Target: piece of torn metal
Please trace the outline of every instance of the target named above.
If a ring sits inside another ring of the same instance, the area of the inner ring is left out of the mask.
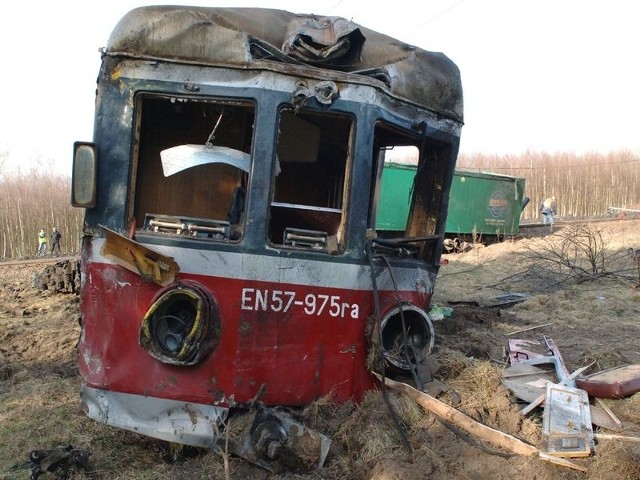
[[[522,416],[527,414],[539,405],[545,400],[545,395],[541,394],[541,395],[528,405],[524,407],[521,411]],[[580,368],[574,372],[567,378],[560,381],[557,385],[566,385],[567,381],[573,380],[593,365],[593,363],[589,365]]]
[[[529,294],[514,292],[507,293],[489,298],[489,302],[485,302],[483,306],[488,307],[508,307],[525,301],[532,296]]]
[[[542,368],[522,363],[518,363],[503,370],[503,385],[517,398],[529,404],[536,401],[541,395],[545,395],[546,387],[548,383],[556,383],[559,381],[554,370],[546,370]],[[620,423],[615,421],[601,406],[595,405],[590,405],[591,420],[594,425],[614,431],[621,431],[622,427]]]
[[[594,447],[594,440],[588,395],[584,390],[560,385],[548,384],[546,389],[545,406],[543,417],[543,433],[547,446],[547,452],[551,455],[562,457],[586,457],[590,455]]]
[[[200,448],[215,448],[217,425],[223,424],[227,419],[229,412],[228,408],[200,404],[141,395],[136,395],[83,386],[80,393],[81,406],[87,416],[99,422],[169,442],[175,442]]]
[[[344,65],[359,64],[362,59],[362,47],[366,39],[356,24],[339,17],[320,17],[316,18],[294,20],[289,24],[282,47],[283,52],[298,60],[315,65]]]
[[[162,254],[153,250],[106,227],[101,225],[105,233],[105,241],[101,250],[101,254],[124,268],[140,275],[144,281],[165,286],[174,282],[179,272],[179,267],[173,258]]]
[[[515,292],[510,292],[504,294],[488,298],[489,299],[469,300],[448,301],[449,305],[463,305],[474,306],[484,308],[491,308],[508,307],[524,301],[532,296],[528,294]]]
[[[253,421],[249,429],[242,432],[239,438],[232,441],[222,438],[218,438],[218,446],[273,473],[277,473],[285,470],[296,473],[302,473],[322,469],[331,445],[330,437],[308,427],[283,410],[268,407],[262,404],[257,404]]]
[[[44,450],[34,450],[29,453],[29,462],[32,470],[31,479],[36,480],[43,474],[50,473],[55,473],[56,478],[68,478],[73,470],[82,469],[87,468],[89,457],[91,454],[88,450],[77,448],[72,445],[66,445]]]
[[[640,391],[640,364],[632,364],[608,369],[585,376],[576,378],[576,386],[584,390],[593,397],[615,399],[627,397],[632,395]]]
[[[554,365],[557,376],[559,380],[566,380],[566,384],[571,387],[575,387],[575,382],[570,376],[563,359],[557,346],[551,338],[544,337],[542,342],[527,340],[509,339],[509,355],[511,364],[522,363],[535,366],[552,363]]]
[[[187,169],[202,165],[219,163],[233,166],[245,172],[249,172],[251,156],[247,153],[227,147],[222,146],[186,144],[172,147],[161,151],[161,159],[164,177],[168,177]]]

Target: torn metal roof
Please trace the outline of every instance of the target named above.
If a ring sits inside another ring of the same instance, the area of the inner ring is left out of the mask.
[[[290,74],[296,67],[306,75],[326,76],[326,70],[332,70],[332,77],[347,81],[369,83],[386,90],[391,94],[461,122],[463,118],[463,102],[460,74],[456,65],[442,53],[427,51],[366,28],[339,17],[324,17],[263,8],[223,8],[160,6],[151,6],[133,9],[123,17],[111,34],[104,54],[242,68],[275,69],[285,66]]]

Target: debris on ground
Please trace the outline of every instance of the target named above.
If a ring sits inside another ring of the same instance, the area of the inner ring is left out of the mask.
[[[635,383],[640,381],[640,366],[632,365],[610,369],[587,376],[582,376],[583,372],[592,367],[594,362],[569,374],[559,349],[552,339],[543,336],[541,341],[509,339],[509,357],[511,366],[503,370],[503,383],[516,397],[530,403],[520,411],[524,416],[544,403],[542,436],[546,445],[546,453],[556,457],[588,457],[595,451],[595,436],[591,424],[616,431],[621,431],[623,427],[621,422],[600,398],[619,398],[633,394],[637,391]],[[590,393],[581,388],[585,385],[591,387]],[[590,402],[590,396],[594,397],[594,406]],[[618,397],[611,396],[614,391],[618,392]]]
[[[41,272],[34,275],[33,280],[33,287],[42,291],[46,290],[58,293],[74,293],[79,294],[81,285],[80,264],[80,260],[62,260],[47,267]]]
[[[88,466],[88,462],[90,454],[88,450],[77,448],[71,445],[67,445],[44,450],[34,450],[30,452],[29,457],[32,472],[31,479],[36,480],[42,475],[46,473],[55,473],[57,478],[62,479],[67,479],[73,470],[84,469]]]

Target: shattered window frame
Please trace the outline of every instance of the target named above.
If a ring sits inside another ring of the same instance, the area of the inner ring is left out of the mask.
[[[350,178],[356,122],[355,117],[351,113],[306,109],[297,110],[289,107],[283,107],[278,110],[275,160],[269,208],[268,244],[272,246],[339,254],[345,251],[345,228],[347,216]]]
[[[200,97],[144,92],[136,95],[134,129],[136,138],[131,165],[128,217],[138,230],[146,233],[209,241],[237,243],[244,239],[246,224],[245,210],[251,169],[257,111],[257,103],[248,99],[234,99],[215,97]]]
[[[410,147],[415,148],[415,158],[411,161],[402,162],[414,171],[411,190],[408,199],[408,209],[411,210],[413,185],[415,178],[415,171],[422,160],[423,153],[422,146],[423,140],[419,135],[401,129],[396,125],[381,120],[375,123],[374,133],[373,158],[372,165],[374,169],[374,175],[372,175],[371,198],[368,223],[369,228],[376,230],[380,219],[383,182],[385,178],[385,166],[394,163],[393,154],[387,155],[399,148],[406,149]],[[400,238],[405,236],[407,218],[405,224],[405,229],[401,231],[378,231],[378,234],[388,238]]]
[[[403,129],[389,122],[379,120],[375,126],[373,146],[373,168],[376,175],[372,175],[371,194],[371,202],[369,206],[368,228],[376,232],[378,238],[391,242],[388,251],[395,255],[419,258],[426,263],[434,263],[444,237],[444,225],[446,218],[440,212],[446,211],[448,199],[443,196],[447,186],[447,176],[453,174],[453,165],[450,161],[452,146],[445,141],[425,136],[420,130],[413,131]],[[418,151],[417,163],[409,168],[415,171],[410,188],[407,220],[405,230],[377,230],[378,215],[382,194],[382,183],[385,160],[385,151],[391,146],[415,146]]]

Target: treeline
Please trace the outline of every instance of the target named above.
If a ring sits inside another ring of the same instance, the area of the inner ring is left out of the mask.
[[[456,169],[497,173],[526,179],[525,196],[530,197],[530,205],[524,209],[522,219],[539,218],[538,206],[545,197],[556,196],[559,217],[583,217],[607,215],[610,207],[623,209],[640,210],[640,154],[625,150],[606,154],[588,153],[579,155],[572,153],[558,153],[554,154],[531,152],[521,155],[492,156],[488,155],[459,155]]]
[[[63,235],[60,244],[62,254],[75,254],[79,253],[84,209],[75,208],[70,205],[70,181],[67,176],[37,172],[32,172],[28,174],[0,175],[0,259],[14,259],[35,257],[38,249],[38,234],[41,228],[46,231],[48,244],[47,254],[50,253],[51,241],[50,236],[54,227]]]
[[[525,196],[530,197],[530,204],[523,211],[523,219],[539,218],[538,205],[545,197],[556,195],[559,217],[582,217],[608,215],[610,207],[640,210],[640,156],[630,151],[620,151],[607,154],[592,153],[580,155],[569,153],[555,154],[528,152],[523,155],[460,155],[456,169],[497,173],[526,179]],[[67,176],[33,172],[26,174],[3,175],[0,167],[0,259],[30,258],[35,256],[38,248],[38,232],[43,228],[49,237],[54,226],[62,233],[61,249],[63,254],[74,254],[79,252],[84,210],[70,206],[70,180]]]

